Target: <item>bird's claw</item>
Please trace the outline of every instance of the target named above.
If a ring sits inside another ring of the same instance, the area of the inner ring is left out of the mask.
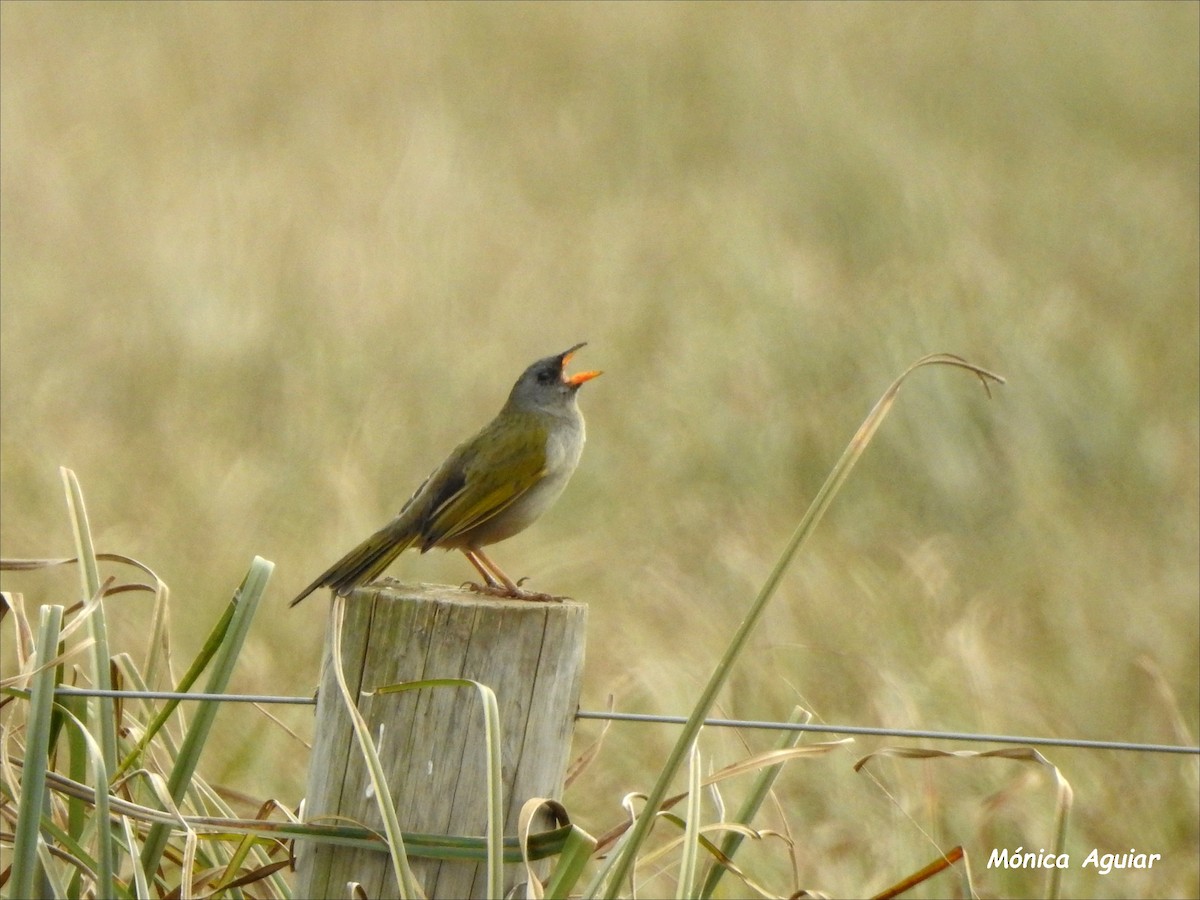
[[[510,599],[516,599],[535,602],[561,602],[569,598],[538,592],[525,591],[518,588],[514,591],[503,585],[497,584],[481,584],[474,582],[466,582],[461,586],[474,592],[496,597]]]

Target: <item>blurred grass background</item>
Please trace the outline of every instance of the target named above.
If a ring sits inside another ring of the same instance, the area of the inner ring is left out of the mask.
[[[0,549],[7,558],[73,555],[57,467],[73,467],[83,484],[99,548],[143,560],[172,586],[176,662],[189,659],[255,553],[276,561],[273,614],[257,623],[238,683],[247,692],[310,694],[317,680],[325,620],[320,599],[288,613],[284,603],[321,569],[389,517],[446,451],[493,415],[527,362],[587,339],[575,366],[607,371],[580,393],[591,436],[579,473],[554,511],[495,552],[507,571],[591,604],[584,707],[683,714],[844,442],[891,379],[920,354],[951,350],[1009,377],[992,402],[963,374],[928,371],[912,382],[781,593],[721,712],[782,720],[798,702],[829,722],[1194,744],[1200,701],[1199,368],[1200,8],[1195,4],[520,5],[0,4],[0,388]],[[852,750],[789,768],[779,785],[785,822],[797,840],[795,884],[779,847],[747,848],[747,866],[781,892],[803,886],[847,895],[880,888],[960,842],[973,854],[983,885],[1001,893],[1036,894],[1040,873],[980,871],[991,847],[1049,847],[1052,788],[1007,764],[873,766],[887,792],[849,765],[880,742],[860,739]],[[1195,759],[1054,750],[1076,792],[1067,893],[1083,896],[1196,896],[1198,797]],[[294,804],[304,791],[305,748],[251,710],[227,709],[225,747],[204,765],[209,779]],[[618,821],[620,796],[649,786],[674,737],[670,728],[618,724],[566,805],[593,834]],[[459,555],[404,556],[392,575],[457,584],[474,574]],[[74,596],[75,573],[6,575],[3,586],[43,603]],[[1079,866],[1090,849],[1163,853],[1154,870],[1098,875]],[[114,646],[137,646],[149,601],[122,594]],[[746,753],[733,735],[706,733],[703,747],[715,767]],[[312,714],[303,708],[279,715],[304,736]],[[581,747],[600,730],[581,723]]]

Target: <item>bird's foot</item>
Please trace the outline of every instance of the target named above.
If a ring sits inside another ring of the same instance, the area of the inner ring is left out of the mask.
[[[467,582],[462,586],[474,592],[500,598],[515,599],[536,602],[561,602],[569,598],[538,592],[527,591],[515,585],[511,587],[500,584],[481,584],[473,582]]]

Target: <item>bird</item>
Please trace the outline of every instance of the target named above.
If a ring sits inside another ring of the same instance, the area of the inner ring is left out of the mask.
[[[423,553],[435,547],[460,550],[483,578],[483,584],[469,583],[469,588],[492,596],[542,601],[563,599],[523,589],[486,555],[483,548],[521,532],[542,515],[561,494],[579,462],[585,441],[585,423],[576,401],[580,386],[600,375],[601,371],[584,371],[567,376],[566,365],[585,342],[530,364],[517,380],[499,414],[475,435],[458,445],[415,491],[395,518],[342,557],[304,589],[288,605],[293,607],[319,588],[328,587],[341,596],[378,578],[403,551],[415,547]]]

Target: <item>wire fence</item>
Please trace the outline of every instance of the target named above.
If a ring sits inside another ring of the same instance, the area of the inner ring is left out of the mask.
[[[1181,745],[981,733],[826,724],[803,724],[780,721],[707,718],[703,721],[706,727],[808,732],[827,734],[1008,744],[1026,746],[1044,746],[1098,750],[1195,755],[1200,756],[1200,747]],[[316,705],[316,696],[299,696],[127,690],[105,690],[60,686],[56,691],[56,696],[93,697],[110,697],[126,699],[233,702],[238,703],[296,705]],[[581,710],[575,715],[578,720],[605,720],[618,722],[681,725],[687,722],[687,717],[680,716]]]

